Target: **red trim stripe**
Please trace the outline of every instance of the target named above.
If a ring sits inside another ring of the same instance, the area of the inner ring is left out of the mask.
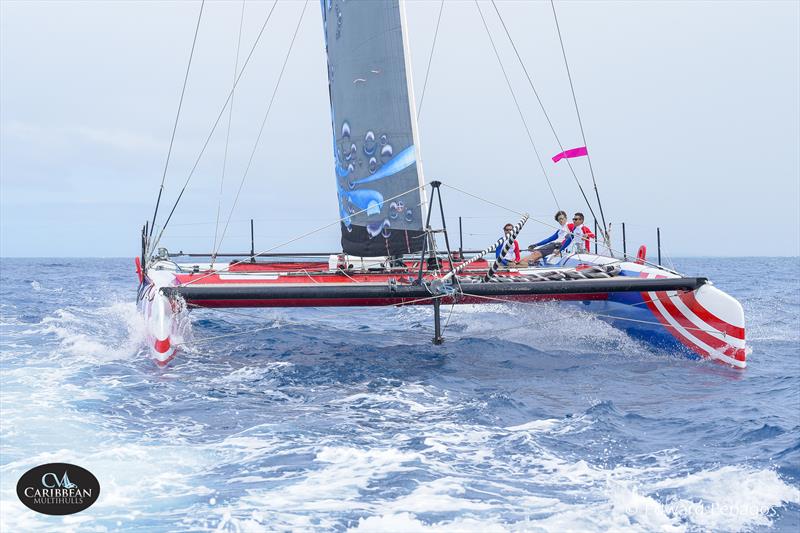
[[[651,296],[647,293],[641,293],[643,298],[651,312],[676,339],[692,351],[703,357],[709,357],[710,353],[697,345],[686,337],[673,326],[669,322],[661,312],[655,305]]]
[[[167,339],[159,340],[157,338],[154,344],[154,349],[159,353],[165,353],[169,350],[171,345],[169,338],[165,338]]]
[[[681,300],[698,318],[731,336],[741,340],[745,340],[745,329],[731,324],[717,317],[702,306],[696,298],[693,292],[686,292],[678,294]]]
[[[693,342],[687,337],[673,326],[670,323],[654,303],[653,298],[649,293],[643,292],[640,293],[648,308],[651,312],[674,337],[682,344],[687,347],[692,351],[703,357],[710,357],[710,353]],[[639,276],[642,278],[649,278],[650,276],[645,272],[640,272]],[[664,278],[665,276],[656,274],[654,278]]]
[[[656,298],[664,307],[667,311],[681,326],[694,329],[690,330],[691,334],[713,348],[717,349],[725,355],[742,362],[746,361],[746,350],[732,346],[704,332],[695,330],[699,327],[690,321],[680,312],[665,292],[655,293]],[[647,293],[640,293],[650,311],[675,338],[690,349],[703,357],[711,357],[710,353],[696,344],[685,335],[672,326],[655,304],[652,297]],[[650,278],[645,272],[641,272],[639,277]],[[655,274],[655,278],[663,278],[667,276]],[[721,350],[719,344],[723,345],[725,349]]]
[[[139,256],[135,257],[135,261],[136,273],[140,284],[142,283],[144,279],[144,275],[141,263]]]
[[[662,291],[655,293],[658,299],[670,315],[693,336],[700,341],[726,355],[742,361],[745,361],[745,350],[731,345],[723,340],[712,335],[701,329],[684,315],[680,311],[671,300],[667,293]]]

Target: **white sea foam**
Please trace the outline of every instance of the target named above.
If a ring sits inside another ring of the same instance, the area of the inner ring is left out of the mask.
[[[78,314],[77,310],[58,309],[53,315],[44,317],[34,333],[54,335],[59,341],[61,350],[70,357],[86,358],[87,362],[110,361],[116,359],[132,357],[137,353],[145,337],[145,327],[143,319],[132,302],[115,302],[108,306]],[[119,343],[120,330],[124,330],[125,336],[123,341]]]
[[[50,288],[46,288],[42,286],[40,282],[34,280],[30,283],[33,291],[40,292],[50,292],[59,293],[63,291],[63,287]]]
[[[367,517],[359,519],[358,525],[347,530],[352,533],[383,533],[387,532],[400,533],[446,533],[462,531],[472,531],[484,533],[503,533],[509,531],[507,526],[495,520],[480,520],[472,518],[459,518],[452,520],[447,520],[440,523],[428,524],[416,518],[414,514],[409,512],[400,512]]]
[[[421,423],[412,433],[426,432],[425,447],[415,452],[392,447],[365,447],[318,445],[303,437],[289,443],[271,433],[269,425],[251,428],[259,436],[237,435],[220,442],[192,447],[126,444],[103,448],[99,440],[83,444],[91,449],[79,454],[65,450],[39,454],[3,467],[4,478],[16,478],[29,464],[68,460],[104,474],[102,504],[106,511],[141,506],[145,497],[156,501],[168,494],[167,508],[184,497],[192,497],[193,519],[188,522],[189,528],[203,527],[220,531],[262,531],[272,529],[328,529],[337,525],[337,513],[357,513],[362,515],[350,531],[568,531],[587,530],[644,531],[739,530],[769,524],[769,509],[791,502],[800,503],[798,492],[769,470],[730,466],[676,477],[669,474],[680,456],[674,451],[657,455],[647,466],[604,466],[562,456],[536,443],[537,435],[560,428],[557,418],[500,429],[449,423]],[[282,453],[313,452],[315,459],[306,470],[278,478],[269,474],[237,478],[250,486],[241,497],[219,500],[213,489],[197,482],[196,474],[225,465],[235,465],[244,472],[266,459],[276,460]],[[44,524],[14,503],[10,483],[3,485],[3,530],[41,530]],[[411,490],[399,494],[368,496],[370,489],[389,477],[418,471],[428,479],[418,481]],[[548,497],[537,496],[515,479],[550,488]],[[725,506],[732,494],[747,507],[733,509]],[[79,530],[92,522],[67,524],[66,530]],[[137,515],[129,513],[122,518],[131,526],[136,525]],[[506,444],[512,452],[498,452],[497,445]],[[571,424],[592,424],[589,417]],[[668,499],[659,495],[664,492],[676,494]],[[396,437],[401,445],[409,436]],[[644,463],[634,456],[633,464]]]
[[[637,532],[660,531],[676,532],[703,529],[739,530],[770,523],[770,509],[799,501],[798,490],[786,484],[773,471],[729,466],[716,470],[702,470],[688,476],[670,475],[680,457],[676,450],[631,460],[648,466],[605,466],[567,458],[536,444],[535,437],[543,429],[532,423],[496,431],[444,424],[429,427],[430,434],[425,440],[426,448],[414,453],[391,448],[363,449],[348,447],[324,447],[316,453],[320,469],[312,470],[274,490],[253,490],[228,508],[227,524],[237,524],[244,531],[265,527],[306,527],[309,513],[320,516],[338,512],[359,512],[364,514],[351,531],[559,531],[608,530]],[[387,498],[366,499],[363,491],[387,476],[417,470],[437,474],[434,479],[418,482],[412,491]],[[526,453],[496,456],[492,443],[519,438],[528,439]],[[539,497],[516,485],[513,479],[523,479],[552,489],[550,497]],[[506,479],[476,477],[468,473],[488,463],[494,472],[506,471]],[[738,500],[746,507],[730,508],[732,485]],[[257,515],[251,510],[269,505],[270,511]],[[677,491],[679,496],[665,499],[660,493]],[[453,517],[430,522],[430,514]],[[550,420],[546,428],[558,426]],[[334,524],[324,520],[316,525]]]
[[[289,362],[277,361],[273,361],[257,367],[253,367],[249,366],[236,369],[225,375],[220,378],[220,382],[232,384],[252,382],[259,381],[278,372],[291,368],[293,364]]]
[[[652,485],[654,490],[677,489],[679,494],[663,506],[675,517],[683,518],[705,528],[721,530],[740,530],[757,526],[770,526],[769,511],[775,507],[780,507],[788,503],[800,504],[800,490],[787,484],[772,470],[755,469],[744,466],[725,466],[715,470],[705,470],[679,478],[667,478]]]
[[[517,343],[540,349],[563,345],[564,339],[570,339],[569,350],[574,353],[590,352],[595,354],[599,351],[614,353],[624,353],[628,357],[652,357],[654,353],[652,348],[630,337],[624,332],[612,326],[595,315],[584,311],[580,305],[560,302],[506,303],[455,306],[449,321],[448,336],[459,338],[478,338],[512,340]]]
[[[225,504],[225,515],[219,523],[243,531],[256,531],[260,527],[310,528],[309,515],[317,517],[312,527],[334,527],[335,513],[356,512],[364,515],[351,531],[405,530],[414,531],[572,531],[588,529],[631,531],[683,531],[699,529],[739,529],[768,524],[770,509],[798,501],[797,490],[786,484],[772,471],[738,467],[699,471],[687,477],[671,475],[681,457],[675,449],[630,459],[645,466],[608,466],[565,457],[537,443],[537,434],[579,432],[595,423],[591,415],[564,419],[545,419],[500,429],[443,422],[419,423],[412,433],[425,433],[424,448],[410,453],[396,448],[310,447],[298,443],[300,449],[316,449],[316,467],[298,476],[284,477],[279,487],[267,490],[254,487],[242,498]],[[419,470],[435,478],[417,482],[412,490],[389,497],[365,498],[365,491],[385,478]],[[254,462],[259,454],[255,450],[275,449],[280,444],[255,438],[231,441],[225,444],[252,450],[245,460]],[[740,497],[752,505],[743,513],[721,506],[731,494],[730,487],[743,485],[749,488]],[[350,395],[338,403],[379,402],[396,401],[392,393],[370,399],[368,394]],[[515,483],[516,478],[550,488],[548,497],[537,496]],[[400,445],[412,438],[407,430],[391,440]],[[659,494],[676,490],[679,496],[665,498]],[[424,393],[424,387],[415,384],[414,397]],[[505,442],[509,446],[498,455],[497,445]],[[482,478],[483,467],[496,474]],[[446,517],[430,522],[430,513]],[[498,479],[496,472],[506,473]]]
[[[505,428],[511,431],[523,431],[544,432],[548,432],[552,430],[563,421],[559,419],[542,419],[540,420],[536,420],[523,424]]]

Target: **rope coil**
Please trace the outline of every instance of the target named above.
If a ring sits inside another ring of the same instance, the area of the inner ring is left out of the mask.
[[[470,276],[459,278],[466,283],[479,283],[483,282],[502,283],[516,283],[546,281],[565,281],[585,279],[599,279],[617,277],[621,272],[621,267],[618,265],[598,265],[579,270],[577,269],[565,269],[526,273],[522,275],[512,276],[495,276],[488,280],[484,277],[474,276]]]

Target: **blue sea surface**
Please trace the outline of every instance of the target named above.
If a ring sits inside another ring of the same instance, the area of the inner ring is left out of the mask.
[[[433,314],[429,306],[401,308],[192,311],[189,340],[175,361],[162,370],[151,361],[143,344],[143,325],[135,306],[136,278],[131,259],[56,259],[1,259],[0,529],[4,532],[59,531],[627,531],[800,531],[800,260],[796,258],[752,259],[678,259],[674,264],[687,275],[704,275],[743,303],[746,311],[750,366],[742,371],[661,351],[634,340],[577,307],[551,303],[445,307],[445,345],[431,345]],[[74,463],[90,470],[101,483],[100,499],[86,511],[65,517],[39,515],[20,504],[15,491],[17,479],[28,469],[47,462]]]

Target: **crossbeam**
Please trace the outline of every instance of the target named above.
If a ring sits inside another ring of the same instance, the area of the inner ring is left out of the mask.
[[[336,306],[336,300],[347,301],[367,301],[371,299],[401,303],[405,300],[429,298],[433,296],[425,285],[402,285],[383,283],[343,283],[334,285],[308,284],[293,284],[288,286],[276,283],[248,284],[239,283],[227,285],[210,283],[161,288],[169,296],[180,296],[188,302],[202,305],[203,301],[231,302],[231,307],[237,307],[236,300],[268,301],[273,300],[294,301],[290,306],[303,306],[303,301],[308,301],[307,306],[314,306],[316,300],[327,300],[326,305]],[[614,278],[555,281],[471,283],[462,283],[460,289],[463,296],[508,296],[512,297],[562,295],[577,295],[622,292],[640,292],[686,290],[695,290],[708,282],[706,277],[693,277],[646,279],[620,276]],[[343,306],[371,304],[342,303]],[[265,303],[265,308],[274,304]]]

